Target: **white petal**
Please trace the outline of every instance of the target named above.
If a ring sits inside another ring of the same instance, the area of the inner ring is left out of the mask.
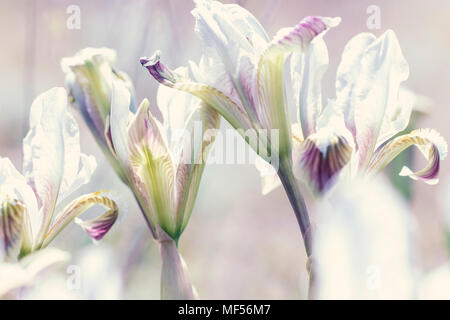
[[[118,157],[125,167],[129,162],[128,130],[128,124],[130,117],[130,102],[131,97],[130,93],[122,83],[118,81],[113,81],[112,87],[111,108],[111,115],[110,119],[111,133],[114,149]]]
[[[184,130],[188,121],[192,114],[198,106],[201,100],[191,94],[184,92],[162,85],[160,85],[158,89],[157,98],[157,102],[158,108],[162,114],[163,118],[163,126],[166,132],[170,147],[179,138],[176,133]]]
[[[254,63],[258,54],[265,46],[269,39],[262,27],[252,15],[244,9],[236,5],[224,5],[219,2],[206,0],[208,1],[196,1],[197,6],[192,12],[196,20],[196,31],[203,43],[203,57],[200,64],[200,68],[206,76],[208,80],[203,82],[223,92],[228,96],[243,110],[250,114],[255,108],[253,103],[254,99],[251,95],[252,77],[245,77],[245,81],[241,81],[243,74],[251,75],[255,68]],[[242,57],[249,57],[249,59],[242,60]]]
[[[355,136],[360,160],[360,166],[366,166],[372,153],[375,149],[382,125],[389,110],[394,110],[398,108],[399,88],[401,83],[409,77],[409,67],[404,58],[397,39],[393,31],[387,31],[377,39],[374,35],[364,33],[355,37],[347,44],[342,57],[342,61],[338,69],[336,86],[337,94],[337,102],[345,112],[347,126]]]
[[[63,130],[65,114],[67,105],[67,92],[62,88],[53,88],[38,96],[34,101],[31,107],[30,114],[30,129],[23,143],[24,161],[23,165],[24,175],[28,182],[33,188],[38,198],[40,207],[44,208],[44,214],[47,216],[51,215],[56,202],[64,172],[64,137]]]
[[[71,181],[71,183],[67,189],[60,194],[60,200],[65,198],[75,191],[80,187],[90,181],[91,177],[97,166],[97,162],[94,156],[81,153],[80,158],[79,165],[77,171],[77,175]]]
[[[327,48],[325,43],[321,37],[316,37],[311,43],[305,54],[295,54],[292,58],[295,63],[293,72],[296,79],[294,84],[296,87],[299,104],[297,108],[298,118],[301,124],[304,136],[306,137],[314,132],[317,120],[322,110],[322,79],[324,74],[327,70],[329,61]]]

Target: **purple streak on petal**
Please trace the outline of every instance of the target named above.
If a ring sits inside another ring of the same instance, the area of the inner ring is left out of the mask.
[[[118,214],[112,214],[102,219],[82,222],[80,223],[89,235],[92,238],[96,240],[101,240],[111,228],[115,222],[117,218]]]
[[[174,74],[160,61],[160,51],[156,51],[151,57],[141,57],[140,60],[141,65],[146,68],[153,77],[159,82],[168,86],[172,86],[176,81]]]
[[[76,79],[68,76],[66,79],[66,84],[74,101],[73,101],[80,111],[86,123],[91,130],[95,137],[100,141],[104,143],[106,142],[104,136],[104,125],[102,120],[98,112],[91,102],[88,92],[87,93]]]
[[[313,189],[321,193],[325,192],[333,183],[338,174],[341,170],[350,160],[352,150],[347,141],[344,137],[337,137],[337,141],[330,144],[324,153],[320,150],[312,139],[308,138],[304,143],[303,150],[299,158],[300,164],[303,169],[304,173],[312,185]]]

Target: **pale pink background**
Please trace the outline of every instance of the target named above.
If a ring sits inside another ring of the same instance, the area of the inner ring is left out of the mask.
[[[147,96],[154,105],[156,84],[138,62],[139,56],[152,54],[156,49],[161,49],[167,63],[174,67],[199,58],[200,44],[193,31],[192,2],[179,0],[163,1],[31,1],[22,0],[0,2],[0,36],[2,44],[0,64],[0,155],[11,158],[20,169],[21,161],[21,141],[27,130],[28,112],[31,101],[37,94],[54,86],[62,86],[64,78],[59,65],[60,59],[86,46],[107,46],[118,50],[118,67],[130,74],[135,84],[139,100]],[[202,298],[304,298],[306,276],[304,272],[305,258],[296,223],[284,192],[280,189],[265,197],[260,194],[260,184],[258,172],[250,165],[207,166],[192,220],[180,242],[181,251],[188,265],[195,284]],[[335,70],[344,46],[351,37],[360,32],[373,32],[378,35],[388,29],[393,29],[397,35],[411,71],[407,85],[417,92],[432,98],[435,104],[431,114],[422,118],[418,126],[436,128],[448,141],[450,137],[449,115],[450,89],[450,70],[449,65],[450,47],[449,26],[450,2],[445,0],[423,1],[353,1],[349,0],[321,1],[238,1],[259,19],[271,36],[280,28],[294,25],[303,17],[309,15],[342,16],[342,24],[328,33],[325,38],[330,52],[330,67],[325,79],[325,88],[329,96],[333,94]],[[104,189],[117,190],[129,212],[104,240],[101,246],[114,247],[118,259],[129,270],[123,298],[159,298],[159,259],[156,245],[152,242],[131,196],[121,184],[106,163],[79,116],[84,152],[94,154],[100,164],[91,183],[83,188],[84,192]],[[427,270],[448,259],[443,234],[443,216],[449,213],[450,191],[449,160],[442,162],[440,185],[434,186],[413,182],[414,194],[411,209],[418,222],[415,237],[418,243],[418,253],[423,268]],[[82,232],[73,225],[55,244],[61,248],[77,250],[90,244]],[[73,3],[81,8],[81,30],[66,29],[66,8]],[[381,8],[381,30],[367,30],[367,7],[374,4]]]

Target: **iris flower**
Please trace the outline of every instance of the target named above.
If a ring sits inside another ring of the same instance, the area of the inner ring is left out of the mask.
[[[243,135],[257,153],[266,161],[270,161],[274,153],[280,161],[271,164],[276,168],[290,200],[299,223],[308,253],[310,248],[309,239],[309,220],[304,201],[293,175],[291,157],[293,141],[289,108],[293,103],[292,97],[285,89],[291,87],[290,73],[285,72],[292,54],[304,56],[314,38],[321,37],[329,28],[339,24],[339,19],[320,17],[307,17],[294,27],[281,29],[272,40],[268,36],[255,17],[237,5],[225,5],[215,1],[196,1],[196,7],[192,12],[196,20],[196,31],[203,43],[204,51],[199,64],[190,62],[193,78],[185,77],[171,70],[161,62],[159,52],[148,58],[141,58],[141,63],[155,79],[167,86],[188,92],[203,100],[206,104],[223,116],[229,123]],[[257,134],[257,139],[253,140],[246,137],[249,130]],[[279,139],[273,139],[266,133],[277,130]]]
[[[299,124],[302,130],[294,140],[293,159],[295,172],[300,179],[310,186],[313,191],[320,195],[326,193],[335,183],[342,170],[346,172],[344,177],[371,176],[379,172],[404,150],[413,145],[417,146],[428,162],[425,168],[414,173],[407,167],[402,168],[400,175],[431,184],[437,184],[440,162],[447,155],[447,143],[434,129],[419,129],[403,135],[396,135],[408,126],[414,101],[413,95],[399,85],[408,78],[409,69],[396,37],[392,31],[388,31],[378,38],[368,33],[359,34],[349,41],[344,50],[341,63],[338,67],[336,81],[336,98],[328,101],[326,106],[322,108],[321,81],[328,64],[328,55],[325,43],[322,39],[317,39],[311,46],[305,59],[296,61],[299,66],[293,69],[295,78],[302,78],[301,70],[308,70],[309,74],[304,74],[299,86],[298,95]],[[267,191],[280,184],[274,179],[266,178],[270,185],[264,186]]]
[[[160,244],[162,263],[161,299],[193,299],[194,294],[177,248],[179,238],[186,227],[194,205],[207,155],[214,139],[220,118],[214,111],[206,107],[197,99],[191,95],[161,86],[158,92],[158,107],[162,116],[161,123],[150,109],[148,100],[143,100],[135,114],[130,111],[132,105],[130,92],[123,83],[116,81],[112,86],[110,126],[111,130],[111,150],[119,161],[127,178],[128,184],[133,191],[154,237]]]
[[[78,124],[69,112],[67,106],[67,92],[62,88],[53,88],[37,97],[32,104],[30,114],[30,129],[23,142],[23,175],[18,171],[8,158],[0,158],[0,198],[2,245],[6,259],[16,256],[22,257],[48,246],[53,239],[74,219],[95,240],[101,239],[109,230],[117,219],[118,209],[115,202],[99,192],[83,195],[63,206],[65,201],[72,192],[89,181],[90,177],[96,166],[96,162],[94,156],[88,156],[80,152]],[[95,205],[100,205],[106,208],[106,212],[95,219],[86,221],[82,221],[75,218]]]
[[[272,164],[279,179],[265,178],[265,191],[269,191],[275,184],[281,181],[291,202],[302,232],[307,252],[310,256],[310,223],[299,185],[299,180],[317,194],[323,194],[328,190],[342,171],[349,172],[352,177],[358,174],[371,175],[378,172],[407,147],[416,145],[428,160],[427,166],[416,173],[405,167],[400,174],[430,183],[436,183],[440,160],[446,156],[447,145],[441,136],[432,129],[416,130],[406,135],[392,138],[407,126],[411,110],[411,103],[400,92],[400,84],[408,78],[409,70],[395,35],[391,30],[377,38],[373,34],[364,33],[356,36],[346,46],[337,75],[336,98],[331,100],[323,108],[321,83],[328,64],[328,56],[323,36],[326,31],[339,24],[340,18],[307,17],[294,27],[281,29],[271,41],[257,20],[247,11],[237,5],[225,5],[211,0],[198,0],[192,13],[196,20],[196,31],[203,43],[203,55],[198,66],[191,62],[194,77],[190,78],[184,77],[171,70],[161,62],[159,52],[148,58],[141,58],[141,63],[155,79],[167,86],[188,92],[198,97],[224,117],[232,126],[241,131],[266,129],[279,131],[279,144],[262,134],[258,134],[259,144],[248,142],[264,160],[270,161],[269,153],[278,152],[280,159],[279,167]],[[263,171],[270,174],[270,170]]]
[[[100,148],[111,165],[123,181],[126,180],[116,159],[110,151],[105,134],[108,130],[111,101],[111,81],[114,80],[122,81],[131,92],[133,104],[132,109],[135,110],[134,105],[134,88],[127,74],[115,68],[116,54],[114,50],[107,48],[86,48],[81,50],[71,57],[66,57],[61,60],[61,67],[66,76],[65,81],[70,95],[71,101],[79,110]]]

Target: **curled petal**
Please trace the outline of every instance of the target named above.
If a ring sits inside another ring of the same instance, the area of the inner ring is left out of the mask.
[[[92,238],[97,240],[102,238],[109,230],[117,219],[118,213],[118,208],[115,202],[109,198],[103,195],[99,192],[95,192],[95,193],[84,195],[74,200],[68,204],[56,218],[48,233],[46,235],[42,247],[46,247],[65,227],[77,217],[95,205],[99,205],[107,209],[107,212],[96,219],[91,220],[84,222],[78,222],[88,233]]]
[[[118,216],[118,209],[113,207],[114,208],[106,212],[97,218],[85,221],[75,217],[75,223],[79,224],[89,235],[92,239],[97,240],[101,240],[104,236],[110,229],[115,222]],[[106,198],[108,201],[112,202],[112,200]],[[108,205],[111,206],[111,204]]]
[[[280,133],[279,152],[289,152],[291,147],[291,124],[288,115],[286,96],[284,85],[284,75],[283,73],[286,61],[290,53],[295,52],[305,51],[313,39],[324,32],[330,27],[339,23],[339,19],[335,19],[318,17],[307,17],[294,27],[280,30],[261,55],[259,59],[257,72],[258,94],[260,106],[260,117],[264,127],[270,129],[279,129]]]
[[[322,193],[329,189],[337,176],[341,171],[350,161],[353,149],[350,141],[343,135],[339,135],[331,131],[326,127],[306,139],[294,153],[294,169],[296,174],[299,179],[306,179],[305,183],[310,184],[312,190]]]
[[[370,162],[368,171],[373,174],[378,173],[398,155],[407,148],[414,145],[418,147],[421,152],[426,158],[428,162],[425,168],[416,172],[412,172],[409,168],[405,167],[401,170],[400,175],[404,176],[408,176],[415,180],[421,180],[429,184],[436,184],[438,181],[438,176],[440,165],[440,161],[446,157],[448,149],[447,143],[446,142],[439,133],[431,129],[417,129],[408,134],[400,136],[380,146],[373,156]]]

